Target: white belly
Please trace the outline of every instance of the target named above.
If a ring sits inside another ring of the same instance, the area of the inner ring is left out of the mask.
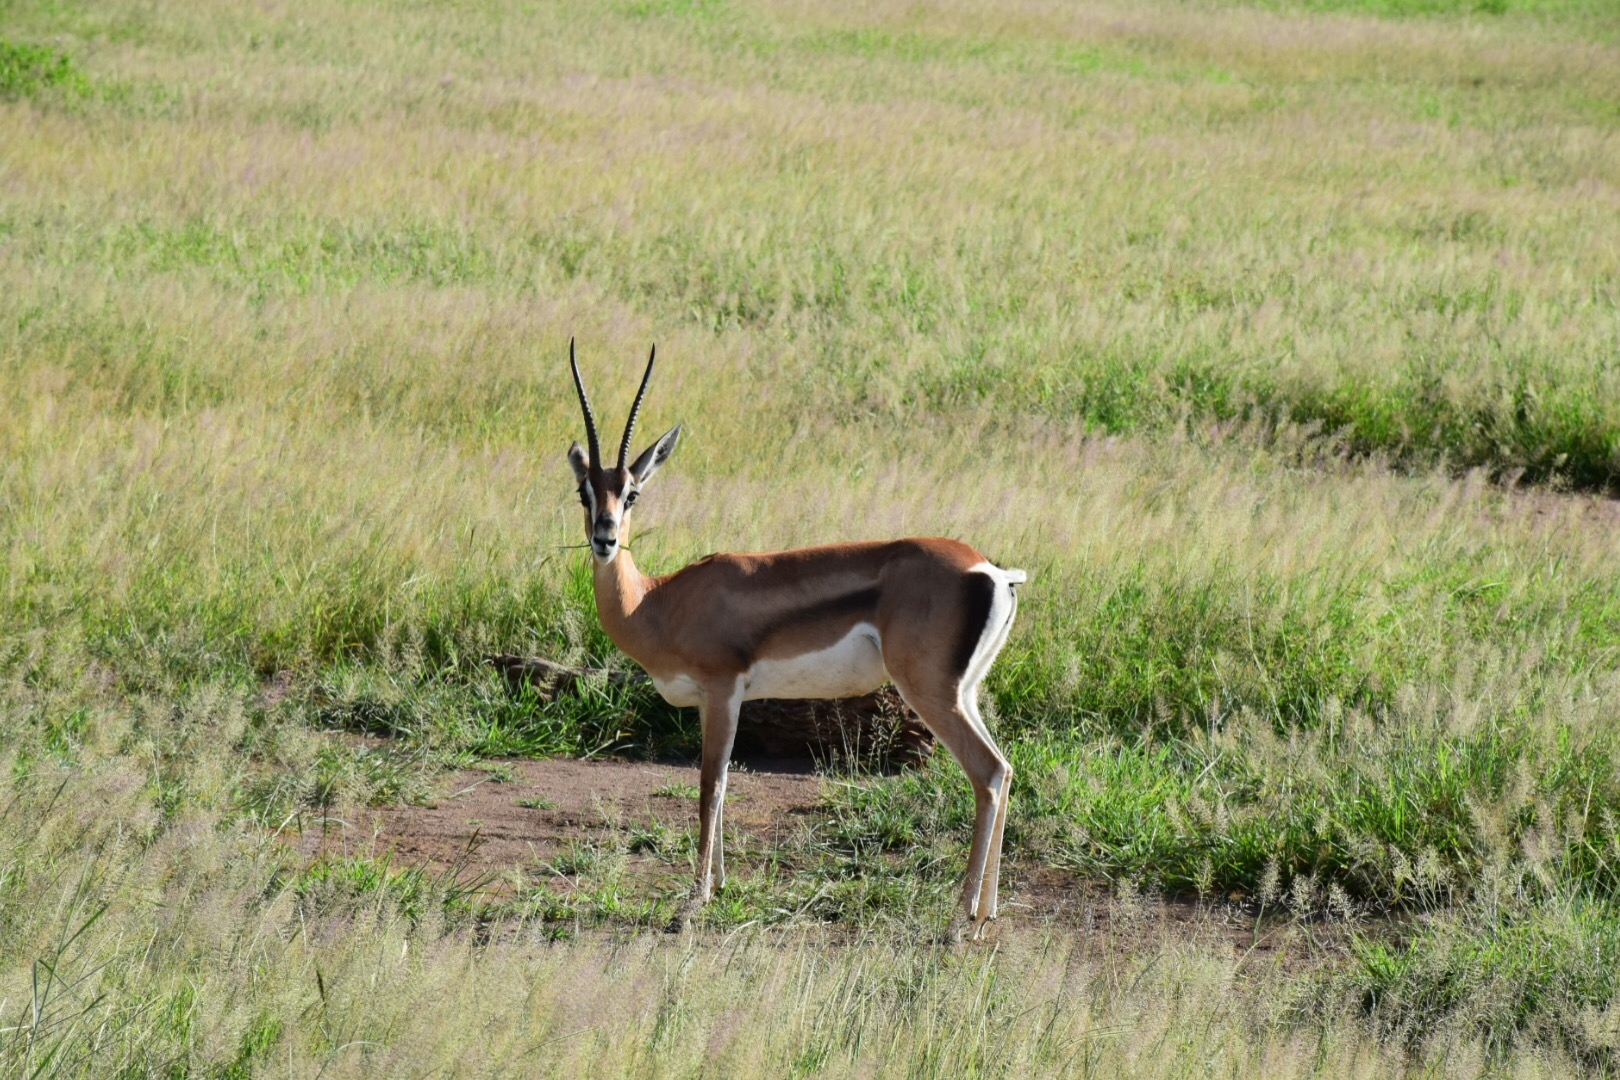
[[[744,676],[744,699],[773,698],[835,698],[855,696],[870,692],[889,680],[882,658],[879,636],[876,627],[859,622],[842,640],[827,648],[796,657],[757,660]]]
[[[669,704],[679,707],[697,707],[701,705],[701,689],[697,681],[684,673],[665,679],[653,678],[652,682],[660,694]]]
[[[860,622],[839,642],[827,648],[796,657],[759,660],[743,675],[743,698],[748,699],[771,698],[836,698],[857,696],[868,693],[887,682],[889,677],[882,659],[880,640],[875,627]],[[702,703],[702,688],[697,680],[685,673],[663,678],[652,677],[655,688],[668,703],[680,707],[699,707]]]

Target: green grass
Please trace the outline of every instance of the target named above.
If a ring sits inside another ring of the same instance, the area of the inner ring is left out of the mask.
[[[696,785],[681,783],[672,783],[654,790],[652,794],[656,796],[662,796],[670,798],[691,800],[699,798],[699,790]]]
[[[57,48],[10,41],[0,37],[0,100],[38,96],[49,91],[83,94],[88,88],[88,83],[69,55]]]
[[[1615,1008],[1620,951],[1620,921],[1612,907],[1581,901],[1533,906],[1515,902],[1510,890],[1497,904],[1435,919],[1420,927],[1410,940],[1394,946],[1375,940],[1357,941],[1351,969],[1329,981],[1324,990],[1350,993],[1385,1036],[1411,1043],[1443,1028],[1481,1039],[1498,1053],[1528,1036],[1566,1049],[1593,1066],[1612,1065],[1612,1054],[1620,1038],[1620,1011]]]

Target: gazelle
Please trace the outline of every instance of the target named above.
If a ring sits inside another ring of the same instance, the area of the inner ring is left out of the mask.
[[[585,422],[588,451],[575,441],[569,451],[592,553],[594,594],[603,629],[615,644],[646,669],[659,693],[672,705],[699,708],[702,734],[698,873],[690,902],[701,906],[725,877],[721,833],[728,767],[742,701],[760,698],[838,698],[865,694],[892,680],[904,700],[960,762],[975,791],[976,814],[961,911],[978,933],[996,914],[1000,856],[1012,770],[992,739],[976,707],[978,686],[1005,642],[1017,607],[1015,587],[1027,579],[1023,571],[998,568],[967,544],[941,537],[846,543],[770,553],[710,555],[667,577],[643,576],[626,546],[628,516],[642,490],[675,449],[682,428],[676,425],[630,462],[634,426],[654,368],[654,347],[624,430],[616,464],[607,464],[601,456],[596,421],[570,342],[570,363]]]

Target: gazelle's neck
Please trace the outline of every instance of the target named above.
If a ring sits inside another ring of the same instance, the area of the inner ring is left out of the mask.
[[[593,587],[600,620],[604,630],[620,649],[635,658],[639,652],[632,619],[652,585],[652,581],[639,571],[628,549],[621,548],[614,558],[606,563],[593,559]]]

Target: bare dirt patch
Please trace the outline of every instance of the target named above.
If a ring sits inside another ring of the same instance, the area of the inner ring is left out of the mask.
[[[398,865],[419,865],[436,870],[460,867],[495,878],[508,870],[532,870],[553,860],[572,844],[599,839],[623,826],[657,823],[677,831],[696,827],[699,770],[694,766],[607,760],[490,760],[480,769],[449,773],[441,784],[442,796],[425,805],[361,809],[343,819],[328,819],[320,829],[306,830],[298,846],[309,855],[390,853]],[[814,812],[823,779],[798,762],[734,764],[728,788],[725,825],[728,833],[741,833],[762,843],[778,844]]]

